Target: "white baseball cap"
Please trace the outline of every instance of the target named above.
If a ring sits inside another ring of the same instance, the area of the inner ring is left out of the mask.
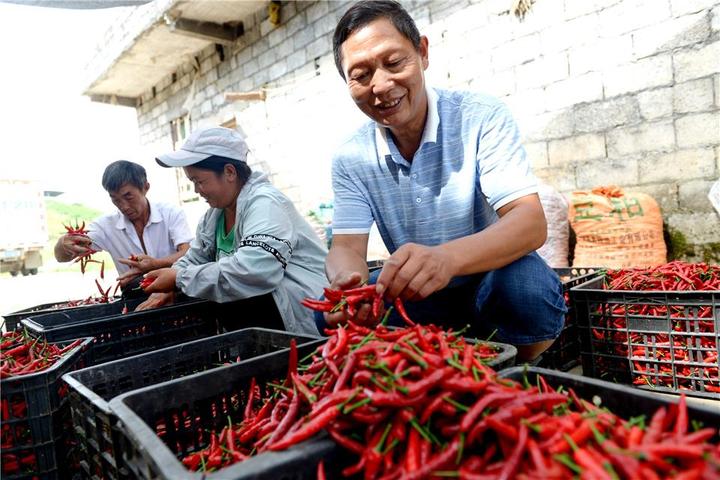
[[[248,147],[242,136],[238,131],[222,127],[214,127],[193,132],[179,150],[157,157],[156,161],[163,167],[183,167],[192,165],[215,155],[245,162],[247,157]]]

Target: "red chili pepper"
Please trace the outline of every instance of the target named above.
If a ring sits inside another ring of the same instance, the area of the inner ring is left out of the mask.
[[[686,400],[685,395],[681,393],[678,405],[678,409],[674,431],[675,436],[679,438],[687,433],[688,425],[688,418]]]
[[[655,443],[659,439],[662,432],[663,427],[662,427],[666,414],[666,410],[663,406],[655,412],[647,429],[642,444],[648,444]]]
[[[383,304],[383,299],[382,295],[376,294],[373,300],[371,312],[372,312],[372,317],[376,320],[380,318],[380,310]]]
[[[305,440],[311,437],[327,426],[330,422],[336,418],[341,411],[337,408],[329,408],[324,412],[322,413],[293,433],[287,436],[280,441],[269,447],[272,450],[282,450],[301,441]]]
[[[335,429],[331,428],[327,431],[333,439],[337,443],[342,447],[347,450],[358,455],[362,455],[364,448],[361,444],[354,440],[348,437],[343,435]]]
[[[343,351],[347,346],[348,340],[348,336],[347,332],[343,326],[339,325],[337,329],[337,342],[332,350],[328,353],[327,358],[332,358],[343,352]]]
[[[329,312],[333,310],[334,304],[328,302],[316,301],[309,299],[305,299],[300,303],[304,306],[313,310],[325,312]]]
[[[345,365],[333,388],[333,392],[335,393],[343,389],[352,374],[356,364],[357,356],[351,352],[348,357]]]
[[[147,288],[148,287],[154,283],[155,279],[153,278],[148,277],[144,277],[140,283],[140,287],[142,290],[146,290]]]
[[[318,464],[317,471],[317,480],[326,480],[326,475],[325,471],[324,462],[322,459]]]
[[[399,297],[395,299],[394,304],[398,312],[405,323],[411,327],[416,325],[409,317],[406,311],[402,301]]]
[[[252,415],[253,404],[257,388],[256,380],[255,377],[252,377],[249,389],[247,401],[245,407],[244,414],[244,418],[250,420]]]

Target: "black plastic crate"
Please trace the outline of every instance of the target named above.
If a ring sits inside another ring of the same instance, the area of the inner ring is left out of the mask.
[[[604,289],[605,276],[602,275],[571,289],[571,297],[575,306],[580,336],[583,373],[589,376],[668,393],[683,392],[690,396],[720,399],[720,361],[717,356],[720,339],[720,291],[637,291]],[[714,361],[704,361],[714,355]],[[700,331],[701,326],[711,331]]]
[[[80,321],[88,319],[120,314],[125,306],[131,311],[144,300],[140,299],[122,300],[121,297],[115,297],[111,303],[107,303],[69,307],[56,308],[56,306],[67,302],[56,302],[43,304],[4,315],[3,317],[7,331],[15,330],[22,320],[26,318],[47,314],[52,315],[62,315],[66,318]]]
[[[497,356],[491,360],[488,360],[486,364],[496,370],[499,370],[509,368],[515,365],[517,353],[517,348],[513,345],[497,342],[486,341],[482,340],[466,339],[468,341],[486,344],[494,348],[497,353]]]
[[[250,328],[190,342],[76,371],[63,377],[70,387],[70,399],[76,434],[80,443],[83,470],[88,477],[117,479],[129,477],[129,473],[121,464],[119,456],[121,450],[120,435],[116,427],[117,419],[110,410],[108,402],[116,396],[140,388],[221,366],[227,362],[241,361],[289,347],[293,338],[299,345],[318,340],[319,337],[294,334],[288,332],[258,328]]]
[[[562,331],[551,347],[544,352],[538,365],[541,367],[566,371],[580,364],[580,342],[574,310],[569,295],[570,289],[587,281],[601,273],[603,269],[591,267],[574,267],[572,268],[557,268],[553,269],[560,278],[563,286],[563,293],[568,311],[566,315]]]
[[[71,455],[68,432],[71,421],[69,405],[67,401],[67,386],[61,379],[62,375],[85,365],[85,356],[93,338],[88,338],[83,340],[79,346],[72,350],[48,369],[37,373],[4,379],[0,380],[0,397],[3,404],[3,417],[0,423],[3,445],[12,443],[12,447],[2,447],[2,478],[7,480],[37,478],[45,479],[68,478],[71,465],[68,459]],[[35,461],[31,471],[21,468],[17,472],[8,470],[12,455],[18,460],[34,456]],[[72,342],[63,342],[58,345],[64,347]]]
[[[284,351],[238,364],[191,376],[118,396],[110,402],[111,408],[119,418],[120,427],[127,442],[124,446],[123,460],[131,473],[143,479],[168,478],[203,478],[202,474],[187,471],[175,455],[180,452],[189,453],[204,446],[197,443],[197,436],[192,434],[199,428],[218,431],[227,424],[227,417],[237,420],[242,418],[243,405],[214,418],[212,414],[213,408],[220,410],[222,405],[232,405],[233,394],[242,399],[251,379],[254,375],[259,383],[286,378],[289,352]],[[338,469],[333,466],[345,463],[346,454],[335,447],[333,442],[321,436],[283,452],[267,452],[208,475],[204,478],[241,479],[259,478],[288,479],[315,479],[317,462],[324,458],[330,472]],[[517,351],[514,346],[495,342],[483,342],[495,347],[499,355],[487,364],[497,369],[513,365]],[[168,426],[176,414],[180,416],[174,431],[168,433],[164,441],[157,436],[151,426],[161,419]],[[299,357],[303,358],[326,340],[322,340],[299,348]],[[185,425],[186,418],[190,426]]]
[[[534,367],[516,367],[499,372],[500,377],[507,378],[522,382],[525,375],[531,385],[535,385],[537,376],[541,375],[551,387],[556,388],[562,385],[566,389],[571,388],[582,398],[592,402],[596,399],[600,401],[599,406],[605,407],[625,419],[636,416],[643,415],[651,416],[656,409],[678,402],[678,398],[654,393],[583,376]],[[720,409],[699,404],[695,402],[688,402],[687,406],[690,419],[696,420],[708,427],[717,427],[720,423]],[[715,440],[719,439],[716,433]]]
[[[219,319],[240,317],[240,311],[236,303],[219,304],[202,300],[195,300],[165,307],[90,320],[75,324],[65,318],[55,316],[24,319],[21,323],[31,335],[45,338],[48,341],[59,341],[88,336],[95,337],[91,355],[91,361],[93,365],[173,345],[180,343],[221,333]],[[257,320],[248,318],[249,327],[257,325]]]
[[[123,437],[122,460],[133,476],[143,479],[246,479],[271,478],[275,480],[290,479],[315,478],[317,463],[323,458],[329,465],[343,456],[329,438],[313,439],[284,451],[263,453],[213,473],[190,472],[183,466],[178,457],[206,446],[198,440],[197,431],[219,431],[227,424],[229,416],[235,423],[243,418],[245,393],[253,376],[262,387],[266,382],[282,380],[287,376],[289,348],[236,364],[223,367],[133,391],[119,396],[110,401],[110,408],[118,418]],[[325,340],[298,346],[298,357],[302,358],[316,350]],[[154,427],[158,422],[164,422],[167,432],[164,440],[157,436]]]

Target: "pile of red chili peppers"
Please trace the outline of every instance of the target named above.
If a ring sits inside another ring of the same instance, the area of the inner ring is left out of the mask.
[[[80,344],[82,339],[76,340],[68,346],[61,348],[54,344],[50,344],[39,338],[33,338],[23,331],[17,330],[2,334],[2,342],[0,346],[0,379],[8,378],[16,376],[40,372],[55,364],[62,356]]]
[[[33,440],[29,424],[26,419],[28,405],[24,395],[19,392],[8,394],[3,392],[1,403],[1,427],[2,475],[10,475],[26,472],[33,472],[37,470],[36,455],[32,449]],[[81,343],[81,338],[62,348],[39,339],[34,339],[21,330],[3,333],[0,345],[0,379],[6,380],[40,372],[50,367]],[[28,447],[19,450],[15,447]],[[8,454],[9,449],[15,449]]]
[[[253,378],[246,398],[243,421],[209,434],[200,431],[209,447],[184,457],[182,463],[191,470],[213,471],[265,451],[284,450],[325,430],[339,445],[354,455],[357,461],[343,470],[343,476],[361,475],[365,478],[409,479],[451,477],[472,479],[547,478],[570,478],[574,476],[591,479],[638,478],[717,478],[720,473],[720,448],[708,442],[718,431],[714,428],[691,429],[684,397],[677,406],[659,409],[645,427],[644,416],[627,421],[578,397],[573,391],[553,390],[540,378],[536,386],[499,378],[485,363],[496,354],[486,344],[466,342],[462,337],[430,325],[390,330],[381,325],[374,330],[350,322],[330,332],[329,340],[314,353],[309,364],[298,366],[296,349],[291,348],[288,376],[284,383],[257,385]]]
[[[59,303],[52,306],[51,309],[55,309],[70,308],[82,306],[101,304],[106,303],[110,303],[113,301],[110,296],[103,295],[99,297],[94,297],[90,296],[84,299],[75,300],[71,300],[66,302]]]
[[[597,351],[606,351],[632,361],[632,383],[720,393],[720,384],[716,322],[714,318],[712,302],[689,302],[679,299],[675,305],[670,298],[665,304],[650,300],[643,302],[639,301],[631,303],[610,303],[593,318],[592,327],[593,341]],[[605,278],[605,290],[656,291],[720,291],[720,267],[699,263],[693,264],[675,261],[658,267],[638,269],[609,270]],[[642,325],[642,319],[669,319],[672,331],[664,332],[641,332],[628,327],[627,320],[629,316],[639,318]],[[598,358],[600,369],[604,368],[603,358]]]
[[[212,433],[208,448],[184,458],[183,463],[192,470],[217,469],[243,459],[255,452],[283,449],[311,437],[345,414],[361,424],[370,424],[388,417],[390,410],[385,413],[376,412],[376,405],[388,406],[409,405],[404,396],[425,399],[429,390],[442,384],[465,391],[475,385],[462,385],[462,380],[451,375],[456,369],[473,369],[475,375],[482,376],[492,372],[484,363],[498,355],[494,346],[483,343],[472,344],[451,332],[445,332],[433,326],[391,330],[381,326],[374,330],[350,323],[348,328],[341,327],[333,331],[328,341],[316,354],[310,365],[298,367],[295,348],[291,354],[288,377],[284,384],[268,384],[264,400],[260,394],[260,389],[253,379],[246,403],[243,423],[227,426],[218,435]],[[452,403],[438,398],[431,409],[441,409]],[[340,430],[331,430],[332,435],[346,440]],[[443,361],[440,351],[447,355],[447,363]]]

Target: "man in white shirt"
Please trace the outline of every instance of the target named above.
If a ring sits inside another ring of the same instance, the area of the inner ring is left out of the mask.
[[[59,238],[54,249],[55,258],[61,262],[67,262],[91,250],[110,252],[119,275],[118,279],[125,294],[131,290],[130,286],[138,282],[145,272],[170,266],[186,252],[193,237],[184,213],[178,206],[149,201],[146,196],[150,186],[144,168],[136,163],[121,160],[109,164],[103,175],[102,184],[118,211],[101,217],[90,224],[87,235],[66,234]]]

